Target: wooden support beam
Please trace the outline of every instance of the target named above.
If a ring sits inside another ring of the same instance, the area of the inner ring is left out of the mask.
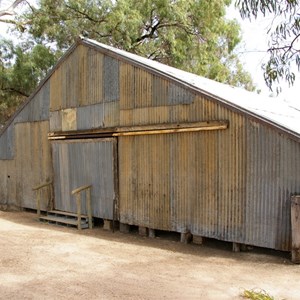
[[[298,196],[292,196],[291,203],[291,219],[292,239],[292,262],[295,263],[299,264],[300,262],[300,195],[296,195]]]
[[[155,124],[136,126],[130,126],[97,129],[80,131],[54,132],[48,133],[48,140],[55,140],[77,138],[109,137],[116,136],[148,135],[159,134],[181,133],[184,132],[193,132],[215,130],[223,130],[228,128],[229,122],[222,120],[214,120],[210,121],[197,122],[183,123],[175,123]]]
[[[191,132],[215,130],[228,129],[228,122],[222,121],[212,121],[210,122],[184,123],[182,124],[162,124],[147,126],[137,126],[129,127],[117,128],[117,132],[113,133],[112,136],[125,136],[142,135],[165,134]]]

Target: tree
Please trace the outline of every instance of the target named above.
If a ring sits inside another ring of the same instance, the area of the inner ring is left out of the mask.
[[[23,14],[19,20],[20,24],[24,24],[24,28],[37,40],[44,43],[55,42],[59,49],[66,49],[72,44],[78,35],[82,34],[88,37],[124,50],[208,77],[220,81],[241,86],[253,91],[253,86],[250,75],[244,71],[237,57],[234,53],[234,49],[240,41],[240,29],[236,21],[225,20],[226,8],[231,2],[230,0],[213,0],[209,1],[195,0],[93,0],[71,0],[65,1],[57,0],[51,1],[41,0],[39,8],[30,7],[30,10]]]
[[[207,1],[197,0],[78,0],[40,0],[36,6],[31,4],[27,1],[20,15],[14,19],[16,31],[29,37],[37,44],[64,51],[76,40],[79,35],[83,35],[109,45],[176,67],[222,82],[252,90],[254,89],[250,75],[244,69],[235,52],[236,47],[241,40],[239,24],[235,21],[225,19],[226,7],[231,4],[231,0],[213,0]]]
[[[45,77],[47,73],[54,64],[60,54],[58,53],[54,53],[48,48],[40,44],[34,45],[29,42],[15,46],[12,41],[6,40],[1,40],[0,43],[0,124],[3,124],[6,119],[15,111],[16,107],[30,95],[41,79]]]
[[[274,86],[274,85],[284,79],[291,85],[294,83],[295,77],[295,67],[300,71],[300,11],[299,0],[236,0],[235,5],[240,11],[242,17],[251,19],[252,17],[256,18],[260,13],[264,16],[273,16],[273,20],[268,31],[270,36],[269,46],[268,51],[269,55],[269,59],[267,63],[263,65],[265,82],[271,90]],[[277,92],[280,92],[280,87],[277,87]]]

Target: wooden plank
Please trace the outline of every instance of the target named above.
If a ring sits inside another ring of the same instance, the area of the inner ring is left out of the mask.
[[[210,125],[212,126],[208,126],[189,128],[171,129],[153,130],[141,131],[121,132],[113,133],[112,136],[123,136],[142,135],[163,134],[177,133],[190,132],[194,132],[212,130],[217,130],[226,129],[227,127],[227,125]]]
[[[295,263],[299,264],[300,262],[300,195],[296,196],[292,196],[291,203],[291,218],[292,238],[292,262]]]

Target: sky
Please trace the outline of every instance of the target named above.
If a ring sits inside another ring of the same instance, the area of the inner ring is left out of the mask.
[[[240,16],[238,11],[231,5],[227,12],[227,18],[231,19],[235,19],[240,23],[243,39],[237,51],[240,59],[244,65],[244,68],[251,74],[257,89],[261,90],[261,93],[265,95],[271,95],[272,93],[266,86],[264,81],[263,74],[261,67],[262,63],[266,61],[268,57],[267,52],[268,47],[267,42],[268,37],[267,30],[272,21],[271,17],[261,17],[251,22],[248,20],[243,20]],[[291,89],[286,83],[282,82],[282,92],[279,97],[292,104],[300,108],[300,102],[295,95],[300,95],[300,72],[297,79],[297,73],[296,76],[296,81]],[[0,36],[6,35],[7,26],[0,22]],[[9,0],[0,0],[0,8],[6,7],[13,1]]]

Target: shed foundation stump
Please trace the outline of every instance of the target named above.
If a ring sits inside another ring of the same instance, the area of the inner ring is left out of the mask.
[[[113,226],[112,225],[112,221],[110,220],[104,220],[103,230],[104,229],[105,230],[112,231]]]
[[[240,252],[241,250],[241,244],[239,243],[234,243],[233,241],[232,246],[232,251],[235,252]]]
[[[139,226],[139,235],[144,236],[148,236],[148,228],[147,227]]]
[[[194,244],[202,245],[204,241],[204,238],[201,236],[199,236],[193,235],[193,240],[192,240]]]
[[[151,238],[155,238],[155,230],[150,228],[149,229],[149,237]]]
[[[191,242],[192,238],[192,234],[189,232],[185,232],[187,233],[181,233],[180,240],[180,242],[185,243],[186,243],[186,244]]]
[[[120,232],[125,233],[129,233],[130,231],[130,225],[123,223],[121,223],[120,222],[119,227]]]

